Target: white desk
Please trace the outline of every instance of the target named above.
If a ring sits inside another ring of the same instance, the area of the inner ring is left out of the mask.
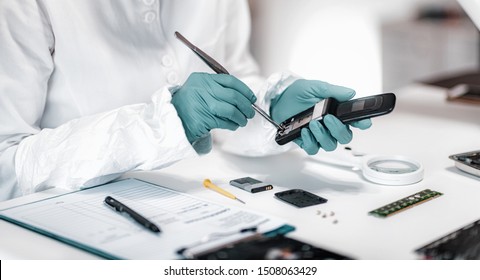
[[[223,153],[217,150],[200,158],[181,162],[160,171],[129,174],[135,177],[218,202],[242,207],[239,203],[203,188],[201,184],[204,178],[209,178],[236,194],[247,203],[244,207],[282,217],[297,228],[290,236],[358,259],[412,259],[416,257],[413,251],[441,236],[480,218],[480,179],[457,170],[447,156],[457,153],[480,149],[480,107],[446,102],[443,95],[438,89],[416,85],[397,91],[397,107],[390,115],[374,119],[372,128],[366,131],[354,130],[354,140],[348,145],[360,151],[374,154],[403,155],[419,160],[425,166],[425,179],[417,184],[406,186],[382,186],[365,181],[360,174],[348,169],[321,163],[314,158],[329,156],[326,152],[311,158],[298,149],[281,155],[262,158],[246,158]],[[0,221],[0,259],[89,259],[98,257],[4,221]],[[372,210],[426,188],[442,192],[443,196],[389,218],[381,219],[366,215]],[[298,209],[274,198],[273,194],[278,191],[300,187],[329,199],[326,204]],[[275,190],[251,194],[227,185],[229,179],[250,176],[275,184]],[[59,189],[52,189],[44,192],[1,203],[2,208],[60,193]],[[335,216],[324,218],[316,213],[318,209],[324,213],[335,211]],[[338,220],[337,224],[332,223],[334,218]]]

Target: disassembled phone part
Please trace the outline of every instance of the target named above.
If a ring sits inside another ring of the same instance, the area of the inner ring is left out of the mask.
[[[405,210],[413,207],[442,195],[442,193],[428,189],[423,190],[414,194],[391,203],[369,212],[369,214],[374,216],[383,218],[391,216]]]
[[[273,189],[273,186],[270,184],[264,183],[260,181],[250,177],[245,177],[243,178],[236,179],[230,181],[230,185],[237,187],[241,189],[252,193],[256,193],[259,192]]]
[[[422,259],[429,259],[442,260],[446,259],[465,260],[480,260],[480,220],[478,220],[460,229],[450,233],[433,242],[418,249],[415,252],[419,254]]]
[[[321,121],[325,115],[330,114],[335,116],[341,121],[346,123],[388,114],[394,109],[396,97],[393,93],[385,93],[383,94],[375,95],[343,102],[339,102],[333,98],[328,98],[321,101],[312,107],[292,117],[281,123],[276,135],[275,141],[280,145],[283,145],[299,137],[301,133],[301,129],[308,126],[309,122],[314,120]]]
[[[459,169],[463,171],[476,176],[480,176],[480,150],[476,150],[478,151],[474,151],[465,153],[457,154],[449,156],[449,158],[455,161],[455,166]]]
[[[299,189],[293,189],[276,193],[275,194],[276,197],[288,203],[300,208],[325,203],[329,200],[322,197],[316,195],[307,191]]]

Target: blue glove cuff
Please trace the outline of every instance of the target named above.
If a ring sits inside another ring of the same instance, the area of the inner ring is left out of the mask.
[[[192,145],[192,146],[198,154],[205,154],[209,153],[212,149],[212,138],[210,133],[207,133],[193,142]]]

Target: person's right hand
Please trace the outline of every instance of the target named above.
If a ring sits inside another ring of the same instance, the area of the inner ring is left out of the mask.
[[[256,97],[250,89],[242,82],[233,76],[224,74],[192,73],[184,84],[173,94],[172,103],[176,109],[181,120],[188,140],[191,144],[196,140],[206,135],[211,129],[219,128],[235,130],[240,126],[244,127],[247,123],[247,119],[252,119],[255,113],[251,105],[256,101]]]

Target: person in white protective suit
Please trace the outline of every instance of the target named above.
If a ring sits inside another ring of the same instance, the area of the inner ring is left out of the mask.
[[[149,170],[163,168],[180,160],[209,152],[212,144],[210,130],[215,129],[234,130],[242,126],[224,148],[235,153],[255,156],[282,152],[290,147],[277,145],[274,140],[276,129],[252,110],[251,103],[255,103],[269,113],[276,122],[281,122],[328,96],[345,101],[356,93],[350,89],[318,81],[306,81],[287,73],[276,73],[265,79],[259,76],[257,67],[248,50],[250,22],[247,2],[237,0],[124,0],[114,1],[92,0],[73,1],[37,0],[7,0],[0,3],[0,201],[52,187],[75,189],[107,182],[130,170]],[[337,143],[348,143],[352,137],[351,128],[332,116],[326,116],[323,124],[313,121],[295,142],[309,154],[316,154],[320,148],[328,151],[335,149]],[[213,74],[201,60],[174,38],[174,31],[179,31],[229,70],[232,75]],[[369,119],[351,125],[364,129],[372,125]]]

